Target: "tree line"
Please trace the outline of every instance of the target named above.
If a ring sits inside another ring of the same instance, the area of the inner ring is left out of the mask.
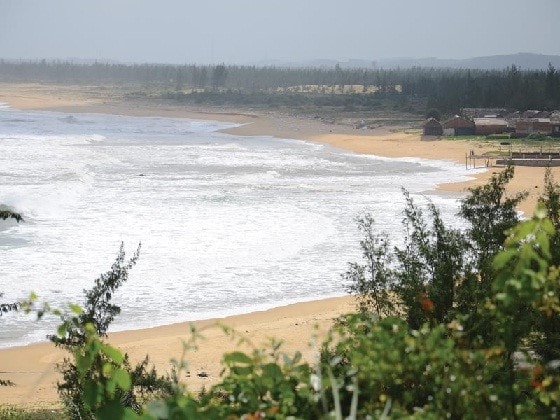
[[[0,80],[6,82],[32,82],[88,84],[130,84],[153,87],[168,92],[177,92],[187,88],[237,93],[244,96],[243,100],[250,103],[256,97],[255,93],[270,95],[276,94],[279,88],[285,89],[296,86],[313,85],[323,87],[314,94],[334,99],[333,90],[324,87],[360,85],[364,91],[345,95],[350,97],[373,95],[379,98],[397,97],[402,105],[421,104],[421,108],[435,108],[445,113],[457,113],[462,107],[498,107],[517,110],[534,109],[552,110],[560,108],[560,72],[550,64],[548,70],[523,70],[515,66],[500,70],[411,68],[405,69],[344,69],[339,66],[324,68],[297,68],[244,66],[220,64],[214,65],[118,64],[97,62],[88,64],[79,64],[67,61],[16,61],[0,60]],[[369,93],[368,87],[375,87],[375,93]],[[309,92],[301,95],[309,97]]]

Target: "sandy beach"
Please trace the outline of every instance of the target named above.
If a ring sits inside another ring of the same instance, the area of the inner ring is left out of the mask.
[[[320,120],[257,110],[243,110],[194,107],[187,107],[154,101],[126,100],[108,90],[86,87],[0,84],[0,101],[19,109],[47,110],[74,113],[80,112],[218,120],[243,124],[226,132],[240,135],[291,138],[324,143],[350,151],[388,157],[411,157],[446,160],[464,164],[466,153],[473,149],[478,155],[492,147],[482,142],[446,140],[424,141],[418,133],[395,132],[386,128],[371,130],[357,130],[347,126],[325,123]],[[186,381],[191,390],[217,381],[221,368],[219,362],[222,353],[234,348],[235,342],[216,326],[216,321],[232,327],[259,347],[272,337],[284,340],[284,351],[302,350],[306,359],[313,362],[318,347],[312,345],[314,334],[321,338],[332,323],[333,318],[354,308],[354,301],[349,297],[340,297],[298,304],[216,320],[197,321],[193,324],[207,338],[199,343],[199,349],[187,355],[190,373]],[[17,383],[15,387],[0,387],[0,403],[29,405],[42,404],[56,404],[57,398],[55,384],[58,377],[54,366],[65,356],[48,342],[0,350],[0,379],[8,378]],[[115,333],[110,335],[110,341],[130,354],[133,361],[140,361],[147,353],[161,372],[169,371],[169,359],[181,356],[182,340],[188,340],[190,328],[188,322],[155,328]],[[530,215],[535,207],[544,175],[544,168],[519,167],[509,189],[510,194],[525,190],[531,194],[519,209]],[[486,172],[473,174],[473,180],[464,183],[439,185],[437,189],[456,193],[465,192],[467,188],[485,183],[492,173],[503,169],[490,166]],[[560,168],[554,168],[555,179],[560,179]]]
[[[222,368],[220,361],[223,353],[237,349],[238,337],[243,337],[259,348],[265,347],[272,337],[283,341],[282,350],[291,355],[297,350],[301,351],[305,359],[312,362],[318,354],[317,337],[323,337],[335,318],[341,314],[353,311],[355,304],[351,297],[339,297],[294,304],[263,311],[217,319],[212,319],[190,323],[186,322],[148,329],[117,332],[110,335],[108,341],[129,354],[132,362],[140,362],[148,353],[151,361],[161,374],[170,372],[170,359],[181,357],[184,342],[190,341],[192,324],[204,338],[197,341],[198,349],[186,353],[189,374],[182,376],[190,390],[196,391],[217,381]],[[56,369],[56,363],[60,363],[67,354],[50,343],[46,342],[0,350],[0,377],[12,380],[17,385],[13,387],[0,387],[0,403],[28,406],[48,406],[57,404],[56,382],[60,379]],[[235,330],[236,338],[225,334],[219,325],[225,325]],[[245,346],[245,350],[251,351],[252,346]]]

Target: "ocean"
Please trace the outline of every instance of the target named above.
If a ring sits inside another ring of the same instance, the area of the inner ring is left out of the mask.
[[[140,257],[129,278],[114,297],[122,309],[111,330],[133,329],[248,312],[295,302],[345,294],[341,276],[350,261],[361,260],[355,217],[371,211],[380,229],[389,233],[397,242],[402,229],[404,199],[400,188],[407,188],[418,202],[434,201],[446,219],[456,224],[457,198],[432,193],[437,183],[465,180],[472,172],[455,163],[411,158],[391,159],[350,153],[322,144],[263,136],[243,137],[219,132],[235,124],[170,118],[21,111],[4,106],[0,108],[0,204],[23,214],[25,222],[0,221],[0,289],[3,303],[27,297],[32,290],[56,308],[83,301],[83,290],[92,287],[95,277],[109,269],[122,243],[130,257],[141,243]],[[0,348],[40,341],[56,330],[56,319],[35,320],[31,315],[9,313],[0,318]]]

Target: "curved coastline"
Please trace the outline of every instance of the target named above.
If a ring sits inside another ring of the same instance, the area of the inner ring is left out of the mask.
[[[482,144],[447,140],[424,142],[417,134],[393,133],[387,129],[360,131],[347,127],[325,124],[319,121],[276,114],[225,109],[221,110],[196,109],[170,105],[156,106],[143,103],[111,102],[102,103],[63,95],[57,99],[49,95],[29,95],[29,90],[2,85],[0,89],[0,103],[7,103],[14,108],[77,113],[93,113],[216,120],[239,124],[222,132],[247,136],[270,136],[322,143],[356,153],[372,154],[389,158],[415,158],[451,161],[462,165],[465,152],[471,148],[483,151],[486,146]],[[345,296],[303,302],[219,319],[200,320],[193,323],[208,337],[199,351],[189,355],[191,372],[205,371],[210,377],[202,378],[192,374],[188,385],[192,389],[213,383],[220,370],[219,360],[222,353],[232,349],[234,343],[216,327],[216,321],[232,326],[258,345],[271,336],[284,339],[286,351],[301,350],[314,334],[323,334],[337,315],[351,310],[354,306],[352,298]],[[0,370],[19,386],[14,388],[0,387],[0,400],[6,403],[25,404],[38,402],[56,403],[55,383],[57,379],[55,365],[65,355],[49,343],[39,343],[0,350]],[[122,331],[111,334],[110,341],[130,353],[133,359],[140,359],[148,352],[156,366],[163,371],[167,370],[169,359],[180,354],[181,340],[188,338],[189,323],[179,323],[152,328]],[[511,192],[530,189],[530,199],[519,209],[529,214],[534,208],[544,173],[543,168],[516,168],[516,176],[510,187]],[[438,185],[436,189],[444,193],[463,194],[466,188],[485,183],[495,169],[474,173],[471,180],[459,183]],[[306,347],[305,357],[312,359],[317,349],[312,347]]]

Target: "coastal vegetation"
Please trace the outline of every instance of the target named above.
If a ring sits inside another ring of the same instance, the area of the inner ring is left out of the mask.
[[[146,394],[153,394],[171,389],[171,380],[158,375],[154,368],[148,369],[149,361],[148,356],[133,368],[130,364],[126,353],[119,361],[118,365],[105,365],[105,361],[97,359],[98,364],[102,362],[105,370],[100,372],[93,369],[82,370],[83,360],[66,358],[58,367],[62,375],[62,381],[58,383],[58,391],[62,401],[67,408],[71,418],[87,418],[89,413],[84,405],[90,400],[86,398],[104,377],[103,372],[114,368],[115,380],[122,392],[117,393],[116,400],[128,407],[140,408],[139,398]],[[56,334],[48,337],[58,347],[62,348],[72,354],[82,351],[88,343],[89,335],[93,334],[99,337],[105,337],[109,326],[122,309],[111,301],[115,292],[128,278],[129,271],[136,263],[139,256],[140,246],[132,257],[126,262],[124,248],[122,244],[118,255],[110,270],[97,278],[92,289],[84,291],[85,299],[83,307],[71,304],[69,312],[47,308],[47,311],[59,316],[62,322]],[[105,351],[110,357],[117,357],[107,346],[100,341],[101,350]],[[128,384],[128,389],[124,390],[124,383]]]
[[[23,220],[23,218],[20,213],[14,212],[8,209],[4,209],[0,208],[0,219],[3,220],[11,219],[15,220],[19,222]]]
[[[373,216],[367,214],[357,219],[362,237],[363,262],[350,264],[342,278],[351,293],[357,296],[358,312],[340,317],[321,346],[317,363],[303,360],[300,353],[285,354],[280,343],[272,341],[268,347],[224,354],[220,382],[195,394],[180,382],[187,368],[188,351],[196,348],[200,335],[194,328],[180,359],[173,362],[173,374],[163,378],[153,371],[140,380],[122,352],[104,341],[107,328],[120,309],[110,301],[136,262],[137,253],[127,262],[122,248],[111,270],[97,279],[94,288],[86,292],[84,308],[72,304],[68,311],[49,310],[63,320],[52,340],[69,352],[70,358],[60,367],[65,381],[59,388],[68,418],[135,419],[229,418],[384,418],[395,417],[436,418],[535,418],[558,416],[560,392],[560,187],[547,171],[543,195],[532,219],[520,221],[515,208],[525,195],[506,196],[506,187],[514,172],[512,166],[493,176],[488,184],[471,189],[469,195],[462,200],[459,214],[465,228],[448,227],[433,204],[418,206],[404,190],[403,245],[393,247],[385,234],[377,230]],[[242,334],[223,328],[237,340],[244,341]]]
[[[14,219],[17,223],[23,221],[23,217],[20,214],[7,209],[0,208],[0,220]],[[20,305],[16,302],[0,302],[0,318],[5,313],[18,310]],[[13,386],[14,384],[10,379],[4,379],[0,378],[0,386]],[[0,298],[3,298],[3,293],[0,291]]]
[[[292,106],[335,107],[339,108],[369,110],[389,109],[416,113],[423,116],[433,108],[446,115],[456,115],[463,107],[497,107],[511,109],[536,109],[551,110],[560,108],[560,72],[550,64],[548,70],[522,70],[514,65],[502,70],[420,68],[385,69],[328,67],[304,68],[242,66],[221,64],[212,65],[117,64],[96,62],[87,64],[79,64],[66,61],[18,61],[0,60],[0,82],[31,82],[67,84],[127,86],[129,96],[157,99],[167,98],[186,103],[217,105],[234,105],[271,107]]]

